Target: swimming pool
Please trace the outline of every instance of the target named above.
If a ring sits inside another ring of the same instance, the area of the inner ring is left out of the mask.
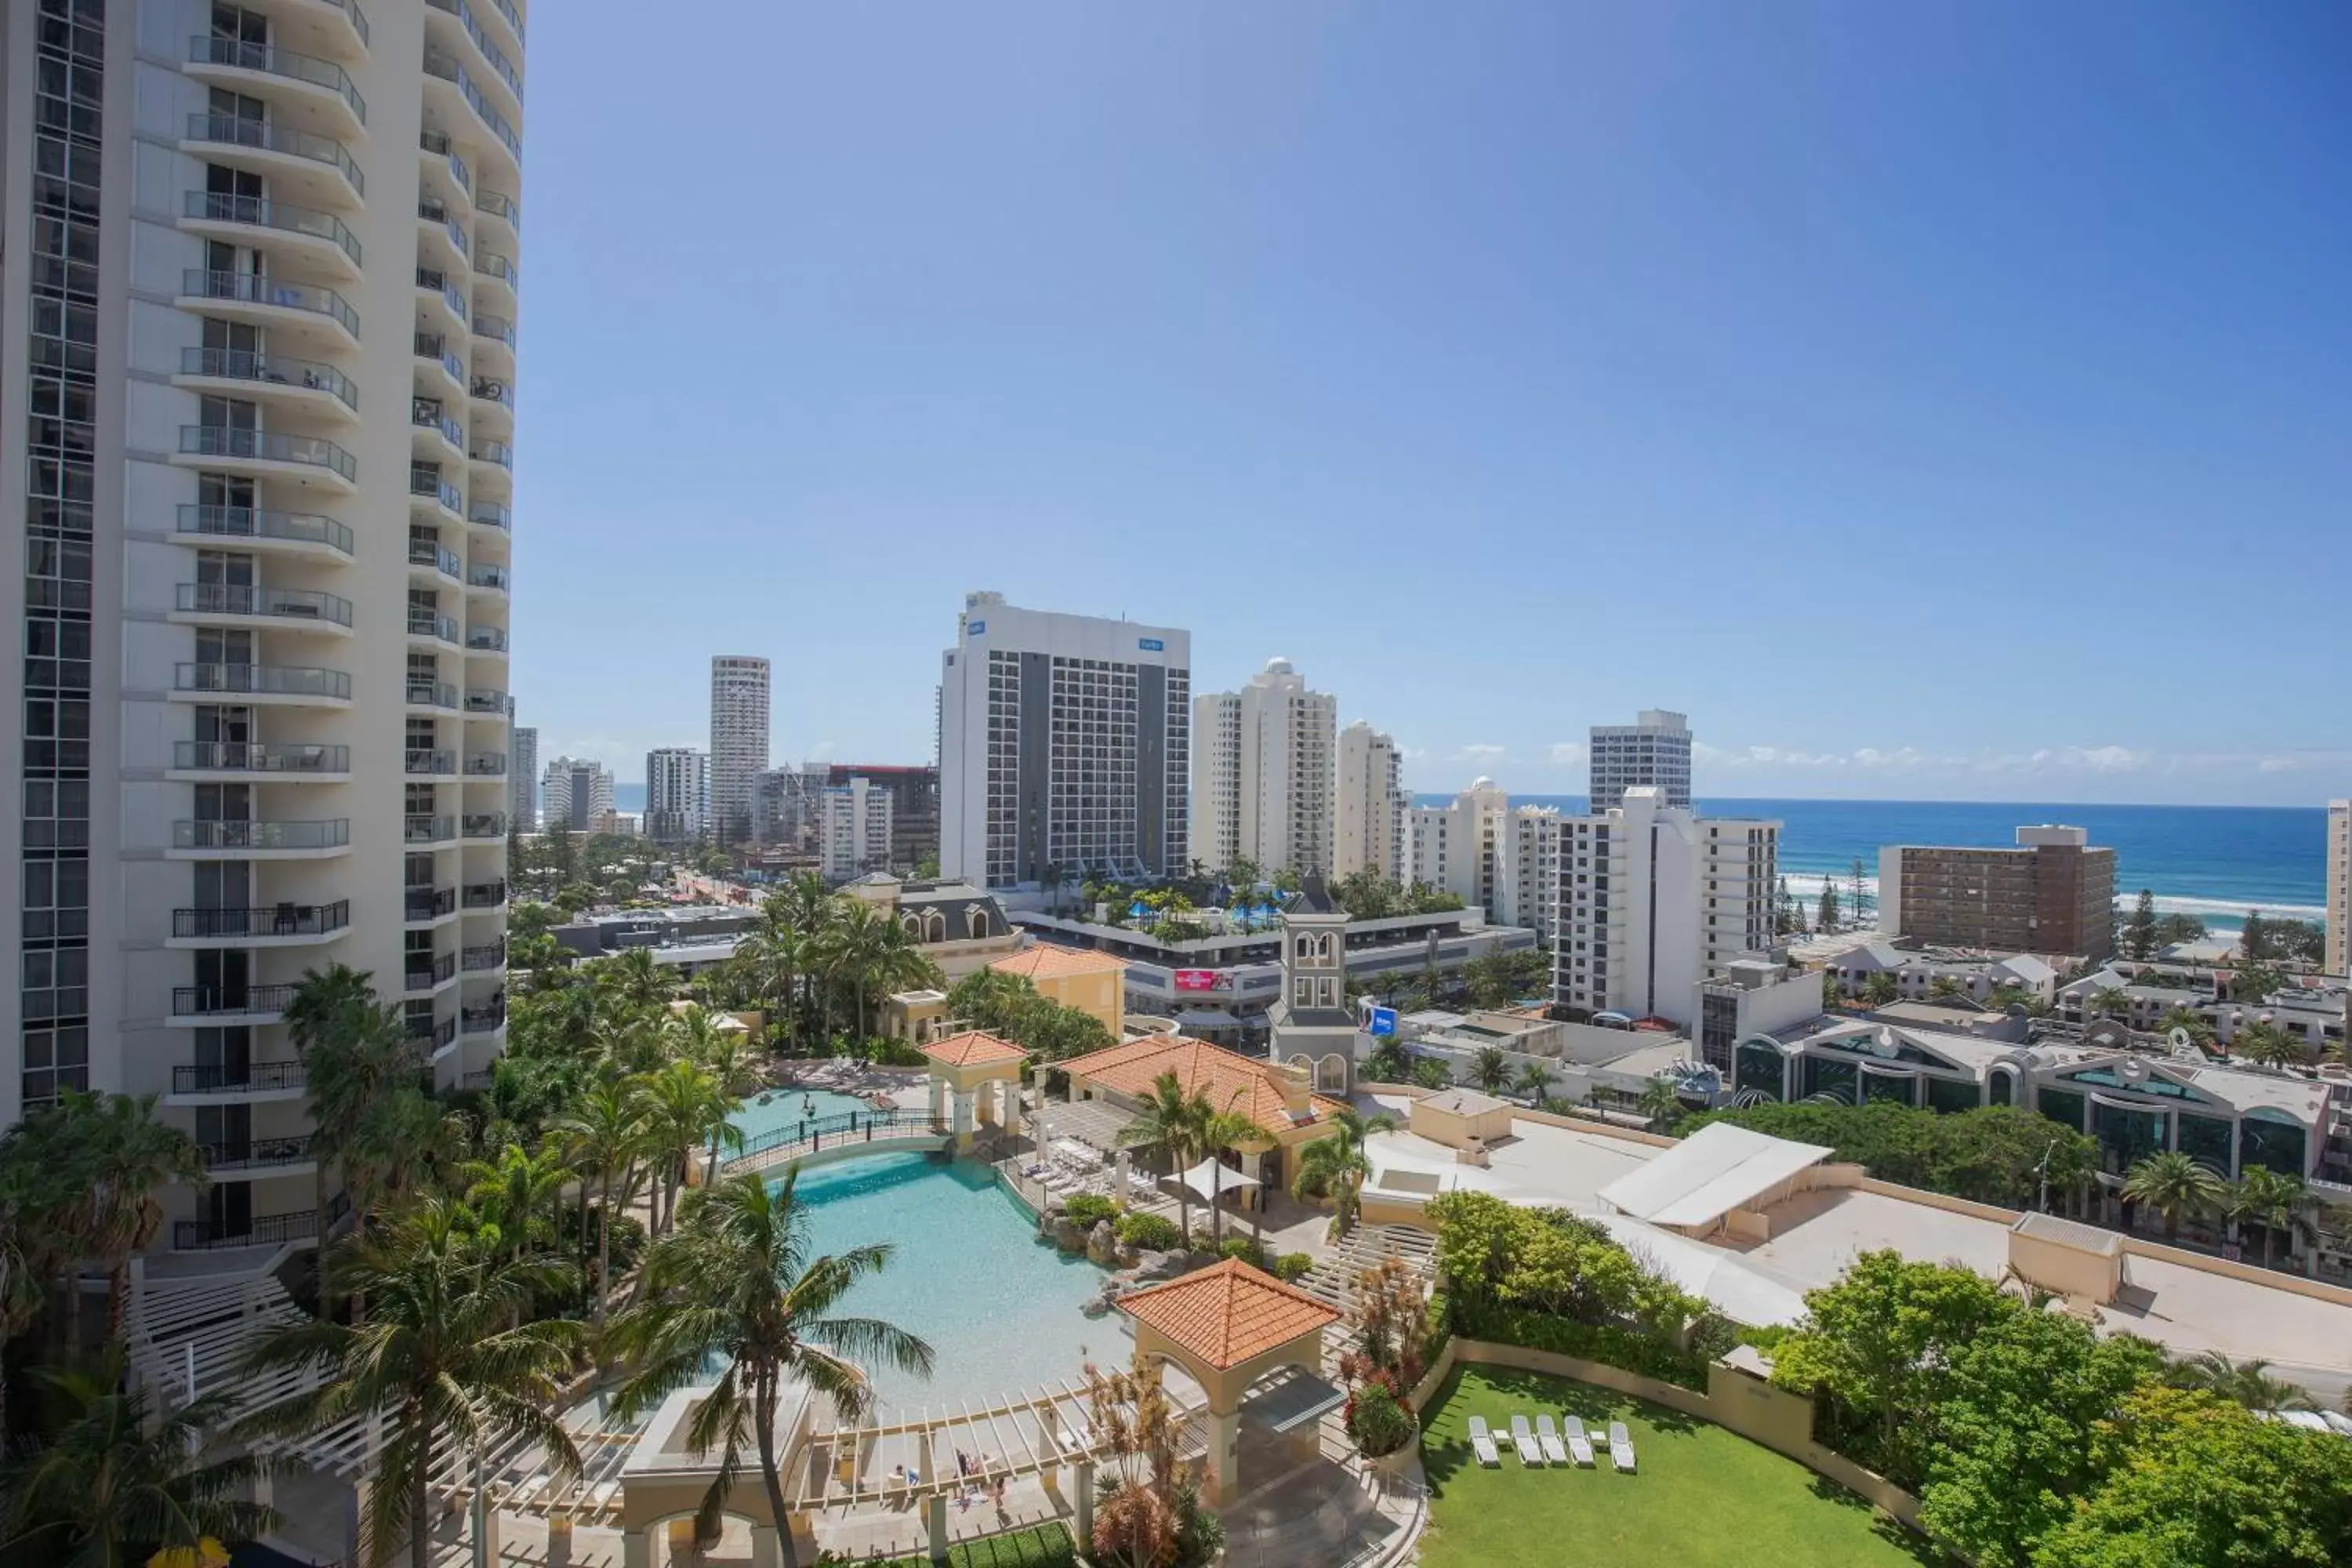
[[[856,1286],[839,1309],[843,1314],[879,1317],[928,1341],[935,1351],[935,1373],[928,1383],[885,1368],[875,1371],[877,1397],[892,1412],[910,1415],[1030,1390],[1045,1382],[1077,1378],[1084,1362],[1122,1366],[1132,1352],[1124,1317],[1087,1318],[1078,1309],[1104,1284],[1106,1274],[1081,1257],[1067,1257],[1037,1237],[1032,1219],[983,1165],[916,1152],[868,1156],[802,1171],[795,1195],[808,1212],[813,1256],[880,1241],[897,1248],[887,1268]]]
[[[764,1089],[746,1098],[741,1108],[729,1120],[743,1132],[748,1142],[774,1129],[802,1121],[805,1116],[830,1117],[852,1111],[867,1112],[874,1109],[868,1102],[856,1097],[827,1090],[786,1088],[769,1090]],[[773,1098],[768,1105],[759,1104],[760,1096],[772,1092]],[[813,1101],[813,1111],[806,1109]]]

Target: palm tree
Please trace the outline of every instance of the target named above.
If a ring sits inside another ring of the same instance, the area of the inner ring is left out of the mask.
[[[1947,974],[1941,974],[1935,977],[1930,983],[1929,996],[1936,1000],[1948,1000],[1961,997],[1966,994],[1965,989],[1956,977]]]
[[[2131,1005],[2131,999],[2127,992],[2119,987],[2103,986],[2093,990],[2086,1000],[2085,1010],[2089,1014],[2119,1016],[2128,1012]]]
[[[1684,1108],[1673,1079],[1662,1078],[1652,1080],[1644,1089],[1637,1102],[1637,1108],[1654,1128],[1678,1116]]]
[[[1187,1091],[1172,1071],[1159,1074],[1138,1118],[1120,1133],[1120,1143],[1157,1152],[1170,1161],[1171,1173],[1181,1177],[1202,1149],[1204,1125],[1214,1112],[1205,1096]],[[1191,1246],[1188,1189],[1180,1179],[1177,1184],[1181,1229],[1186,1247]]]
[[[154,1189],[174,1180],[200,1189],[208,1184],[206,1154],[184,1133],[154,1119],[157,1096],[67,1094],[60,1101],[67,1142],[82,1151],[76,1163],[85,1185],[79,1219],[74,1227],[86,1252],[104,1264],[109,1277],[110,1336],[121,1338],[129,1300],[129,1262],[131,1255],[149,1247],[161,1230],[164,1214]]]
[[[664,971],[649,948],[632,948],[596,965],[597,982],[636,1008],[653,1008],[666,1004],[676,991],[675,978]]]
[[[472,1209],[479,1230],[498,1255],[512,1258],[541,1250],[554,1240],[555,1227],[551,1217],[573,1173],[551,1141],[535,1153],[518,1145],[507,1145],[495,1161],[469,1160],[457,1168],[467,1205]]]
[[[1368,1056],[1363,1065],[1364,1077],[1372,1082],[1400,1083],[1404,1081],[1412,1070],[1412,1059],[1410,1052],[1391,1036],[1381,1040]]]
[[[629,1080],[607,1079],[581,1098],[572,1110],[553,1122],[551,1130],[562,1141],[566,1158],[584,1173],[594,1173],[599,1182],[602,1219],[598,1228],[598,1263],[594,1289],[593,1321],[599,1329],[604,1325],[610,1285],[610,1248],[616,1181],[625,1205],[634,1188],[634,1169],[647,1150],[650,1134],[646,1109],[638,1086]],[[582,1237],[585,1246],[586,1197],[584,1181],[581,1197]]]
[[[743,1135],[728,1120],[742,1102],[724,1090],[710,1075],[694,1063],[676,1060],[644,1080],[642,1092],[647,1138],[656,1173],[654,1227],[656,1236],[674,1221],[677,1195],[692,1154],[708,1143],[714,1174],[719,1146],[723,1139],[740,1148]]]
[[[284,1020],[304,1070],[312,1124],[314,1211],[324,1227],[331,1166],[341,1159],[355,1133],[393,1075],[415,1060],[398,1012],[379,1003],[370,974],[337,962],[325,970],[306,970],[285,1010]]]
[[[2212,1046],[2216,1035],[2212,1024],[2204,1015],[2184,1005],[2175,1005],[2158,1022],[2157,1032],[2168,1036],[2175,1028],[2186,1031],[2193,1042],[2201,1047]]]
[[[1453,1071],[1449,1064],[1442,1058],[1434,1057],[1414,1058],[1410,1075],[1412,1084],[1433,1090],[1442,1091],[1454,1086]]]
[[[2280,1067],[2306,1059],[2308,1054],[2302,1041],[2287,1031],[2268,1021],[2257,1021],[2234,1029],[2228,1047],[2231,1054],[2259,1065]]]
[[[1861,997],[1872,1007],[1884,1006],[1895,1001],[1900,994],[1900,984],[1895,973],[1877,970],[1865,978],[1861,987]]]
[[[2211,1392],[2260,1414],[2318,1410],[2318,1405],[2308,1391],[2292,1383],[2268,1375],[2269,1361],[2259,1359],[2237,1362],[2220,1351],[2207,1351],[2171,1364],[2164,1379],[2174,1387]]]
[[[2303,1211],[2309,1197],[2304,1182],[2296,1176],[2257,1165],[2246,1168],[2229,1194],[2235,1215],[2255,1221],[2263,1230],[2263,1267],[2271,1268],[2275,1234],[2281,1231],[2305,1232],[2311,1229]]]
[[[1513,1085],[1515,1091],[1527,1098],[1531,1103],[1538,1100],[1549,1091],[1551,1072],[1543,1061],[1531,1060],[1521,1065]]]
[[[1343,1234],[1351,1222],[1358,1206],[1361,1185],[1371,1169],[1364,1148],[1370,1134],[1395,1130],[1395,1119],[1384,1111],[1367,1118],[1352,1109],[1334,1111],[1330,1118],[1332,1131],[1302,1146],[1292,1188],[1293,1195],[1309,1201],[1317,1194],[1329,1194],[1334,1203],[1334,1232]]]
[[[2151,1153],[2130,1168],[2121,1191],[2124,1199],[2151,1207],[2164,1218],[2167,1241],[2177,1239],[2180,1218],[2214,1211],[2220,1206],[2227,1189],[2223,1179],[2209,1166],[2180,1152]]]
[[[315,1373],[321,1384],[308,1396],[268,1406],[239,1424],[242,1436],[304,1436],[361,1415],[381,1421],[384,1438],[378,1461],[382,1483],[370,1490],[362,1524],[370,1564],[383,1564],[406,1531],[411,1568],[427,1568],[431,1552],[428,1478],[437,1459],[451,1447],[484,1453],[511,1432],[537,1444],[558,1473],[577,1477],[582,1462],[572,1435],[549,1410],[585,1338],[578,1321],[561,1319],[522,1321],[534,1299],[563,1289],[572,1266],[541,1254],[505,1258],[464,1225],[455,1206],[428,1196],[376,1229],[354,1232],[329,1260],[341,1289],[369,1302],[368,1319],[350,1326],[325,1318],[289,1323],[256,1342],[243,1360],[246,1373]]]
[[[1226,1148],[1237,1149],[1245,1144],[1272,1145],[1277,1142],[1275,1134],[1237,1108],[1241,1093],[1238,1089],[1223,1110],[1212,1110],[1200,1121],[1199,1129],[1202,1149],[1213,1161],[1211,1198],[1213,1246],[1222,1247],[1222,1172],[1225,1168],[1220,1156]]]
[[[146,1388],[129,1386],[119,1339],[95,1368],[37,1366],[30,1373],[52,1403],[58,1426],[47,1444],[33,1450],[6,1479],[5,1513],[0,1513],[0,1558],[82,1568],[129,1568],[160,1548],[192,1548],[206,1538],[240,1542],[255,1539],[278,1526],[275,1511],[240,1496],[264,1469],[251,1456],[197,1464],[205,1434],[226,1413],[218,1395],[165,1413],[153,1409]]]
[[[828,1400],[845,1420],[862,1416],[874,1402],[868,1368],[880,1363],[927,1379],[934,1363],[930,1345],[890,1323],[871,1318],[835,1316],[837,1306],[858,1280],[886,1268],[895,1249],[879,1244],[810,1258],[805,1213],[795,1204],[796,1168],[772,1191],[760,1173],[745,1173],[689,1194],[684,1224],[653,1247],[645,1268],[650,1298],[615,1321],[613,1342],[634,1371],[616,1394],[614,1413],[628,1420],[654,1407],[677,1388],[708,1381],[712,1363],[720,1367],[715,1385],[695,1412],[686,1434],[695,1452],[720,1451],[719,1466],[703,1503],[704,1519],[713,1523],[742,1467],[746,1442],[753,1446],[772,1519],[782,1526],[790,1516],[780,1479],[777,1424],[786,1386],[800,1383]],[[789,1529],[778,1530],[785,1563],[798,1563],[797,1549]]]
[[[1469,1073],[1470,1081],[1482,1091],[1491,1094],[1500,1093],[1511,1082],[1511,1071],[1507,1052],[1499,1045],[1480,1047],[1473,1056]]]

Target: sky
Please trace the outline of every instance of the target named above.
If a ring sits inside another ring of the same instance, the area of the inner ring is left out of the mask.
[[[1412,788],[1453,790],[1481,773],[1524,794],[1580,790],[1586,727],[1659,706],[1690,713],[1701,795],[2303,805],[2352,792],[2352,8],[2336,3],[1725,4],[814,5],[716,0],[665,38],[621,0],[538,5],[530,34],[513,685],[542,755],[594,754],[627,781],[654,745],[706,744],[709,656],[756,652],[774,661],[773,760],[929,761],[938,666],[966,592],[1189,628],[1195,691],[1232,689],[1276,654],[1402,745]]]

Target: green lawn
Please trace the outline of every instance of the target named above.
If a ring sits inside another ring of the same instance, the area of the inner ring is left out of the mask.
[[[1050,1524],[979,1539],[952,1547],[949,1560],[950,1568],[1071,1568],[1076,1560],[1070,1532],[1060,1524]],[[869,1564],[866,1560],[845,1559],[863,1568],[935,1568],[927,1554]]]
[[[1725,1429],[1592,1385],[1505,1369],[1466,1365],[1457,1369],[1431,1409],[1423,1439],[1423,1459],[1432,1487],[1431,1528],[1422,1545],[1422,1568],[1465,1568],[1570,1560],[1621,1568],[1885,1568],[1935,1561],[1926,1547],[1854,1497],[1793,1462]],[[1637,1454],[1638,1473],[1622,1476],[1612,1468],[1604,1442],[1596,1442],[1596,1468],[1523,1468],[1507,1440],[1510,1415],[1581,1416],[1588,1429],[1603,1433],[1610,1419],[1626,1422]],[[1501,1468],[1481,1468],[1468,1445],[1467,1421],[1480,1415],[1500,1436]]]

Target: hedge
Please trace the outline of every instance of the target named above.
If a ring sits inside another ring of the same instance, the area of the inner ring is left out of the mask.
[[[1089,1230],[1101,1220],[1116,1218],[1118,1207],[1111,1198],[1100,1194],[1081,1193],[1069,1197],[1063,1202],[1063,1215],[1069,1222],[1083,1230]]]
[[[1117,1237],[1123,1245],[1147,1250],[1166,1251],[1177,1248],[1182,1238],[1174,1222],[1156,1214],[1136,1211],[1122,1215],[1117,1222]]]
[[[1508,1344],[1592,1361],[1700,1392],[1706,1388],[1707,1361],[1642,1331],[1614,1325],[1591,1324],[1542,1313],[1496,1306],[1474,1307],[1459,1303],[1453,1306],[1453,1329],[1465,1337]]]

